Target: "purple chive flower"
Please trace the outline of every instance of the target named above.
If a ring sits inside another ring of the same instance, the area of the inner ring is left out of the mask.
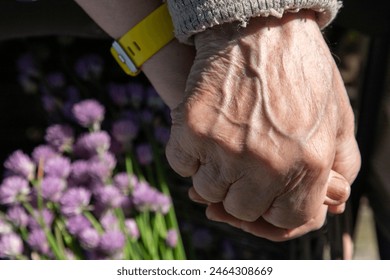
[[[98,160],[102,162],[111,170],[113,170],[116,166],[117,162],[115,157],[113,154],[109,152],[106,152],[99,155],[94,156],[92,159],[93,160],[98,161]]]
[[[156,140],[163,145],[165,145],[168,143],[170,136],[170,129],[169,129],[166,127],[161,126],[157,126],[154,131],[154,135]]]
[[[8,208],[6,215],[7,219],[12,222],[15,226],[20,227],[26,227],[29,221],[29,217],[24,209],[25,208],[23,208],[19,206],[14,206],[10,208]]]
[[[66,82],[66,80],[64,74],[60,72],[54,72],[50,73],[45,77],[48,85],[49,85],[50,88],[61,88],[65,86]]]
[[[75,153],[81,157],[85,158],[89,158],[95,155],[100,154],[107,152],[110,146],[110,136],[104,131],[99,131],[97,132],[87,133],[80,136],[76,142],[75,147]]]
[[[119,224],[118,220],[116,216],[111,210],[104,212],[100,219],[100,222],[104,229],[107,231],[119,230]]]
[[[5,258],[5,257],[12,258],[21,255],[23,251],[23,243],[22,239],[16,234],[14,233],[11,233],[0,236],[0,257]]]
[[[73,216],[67,219],[66,224],[66,226],[70,234],[77,236],[83,231],[91,226],[91,224],[87,218],[82,215],[75,215],[77,216]]]
[[[48,159],[44,165],[44,169],[45,175],[53,177],[57,177],[60,178],[65,179],[69,176],[71,169],[71,164],[69,159],[61,156],[59,156]]]
[[[81,160],[77,160],[73,162],[71,166],[71,170],[69,178],[70,182],[75,185],[87,185],[89,181],[90,177],[89,176],[89,165],[88,161]]]
[[[51,126],[47,128],[46,132],[45,139],[49,145],[50,145],[57,150],[61,152],[68,151],[70,151],[74,141],[74,133],[73,129],[69,126],[67,125],[63,125],[57,124]]]
[[[167,245],[172,248],[176,247],[178,242],[178,234],[176,230],[174,229],[169,229],[167,233],[166,240],[165,240]]]
[[[89,175],[91,179],[96,180],[103,182],[106,182],[107,180],[111,175],[112,170],[107,166],[104,162],[95,160],[90,160],[89,163]]]
[[[84,188],[78,187],[80,188],[72,188],[67,190],[63,195],[60,200],[61,210],[64,215],[68,216],[81,214],[86,208],[87,210],[91,197],[91,193],[87,190]]]
[[[83,79],[84,80],[89,80],[99,78],[103,71],[103,67],[104,63],[103,59],[98,55],[96,54],[88,54],[79,58],[75,65],[75,70],[79,77]]]
[[[89,128],[93,128],[97,131],[100,127],[100,123],[103,121],[105,113],[105,108],[97,101],[92,99],[88,99],[75,104],[72,109],[74,116],[76,120],[81,126]]]
[[[151,207],[152,210],[159,213],[166,214],[168,213],[172,203],[171,202],[170,198],[162,193],[156,191],[154,198],[154,201]]]
[[[32,153],[32,157],[33,161],[37,164],[41,161],[45,164],[47,160],[54,157],[58,156],[58,154],[51,146],[47,145],[40,145],[35,148]]]
[[[31,216],[30,215],[28,224],[29,228],[34,229],[41,229],[41,227],[39,223],[37,222],[41,219],[43,219],[44,224],[48,227],[51,227],[52,223],[54,219],[54,214],[48,209],[44,208],[41,212],[37,210],[35,210],[33,216]]]
[[[16,176],[12,176],[4,179],[3,183],[0,186],[0,204],[7,205],[18,204],[16,203],[22,202],[27,200],[29,193],[30,195],[30,190],[29,185],[26,179]]]
[[[139,108],[144,98],[145,94],[145,90],[142,84],[138,83],[129,83],[127,87],[128,94],[130,97],[131,102],[134,108]]]
[[[93,228],[87,228],[83,230],[82,230],[80,234],[79,235],[79,239],[82,247],[86,249],[95,249],[99,244],[100,240],[100,236],[98,232]]]
[[[151,146],[148,144],[141,144],[136,147],[136,152],[137,158],[140,164],[143,165],[148,165],[152,163],[153,159],[153,154]]]
[[[132,197],[134,205],[140,210],[146,210],[150,208],[151,203],[155,202],[154,201],[155,191],[151,188],[147,182],[140,181],[135,187],[132,193]]]
[[[42,229],[33,229],[30,233],[27,241],[31,248],[39,253],[47,255],[50,254],[50,250],[49,245],[44,232]]]
[[[138,239],[140,235],[140,234],[136,221],[133,219],[126,219],[125,221],[125,225],[127,232],[131,238],[136,239]]]
[[[101,237],[99,245],[100,249],[107,254],[113,254],[118,252],[122,249],[125,244],[125,236],[119,231],[109,231],[105,233],[101,236]]]
[[[89,165],[89,175],[92,179],[99,180],[104,183],[109,177],[111,177],[112,172],[116,165],[116,160],[114,156],[110,153],[106,152],[101,155],[97,155],[93,157],[88,161]]]
[[[91,191],[93,195],[97,194],[100,189],[105,187],[105,182],[103,182],[100,180],[91,180],[87,187]],[[99,206],[101,206],[100,204]],[[95,208],[96,210],[96,207]]]
[[[126,90],[126,86],[125,86],[121,84],[114,83],[110,83],[108,86],[108,93],[110,97],[114,104],[120,107],[122,107],[126,106],[129,102],[129,97]]]
[[[35,165],[28,155],[24,154],[21,150],[16,150],[18,151],[13,152],[7,159],[4,164],[4,167],[13,174],[18,175],[29,180],[32,180],[35,176],[35,171],[36,167]]]
[[[134,124],[136,123],[131,120],[127,119],[123,119],[117,121],[113,123],[112,128],[112,134],[115,139],[120,143],[125,146],[130,144],[133,139],[137,136],[139,129],[138,125]]]
[[[65,256],[65,259],[68,260],[76,260],[75,254],[70,250],[66,248],[65,248],[64,252]]]
[[[0,216],[0,236],[4,234],[7,234],[12,232],[12,228],[11,224],[10,224]]]
[[[171,206],[170,198],[166,196],[150,186],[147,182],[139,182],[133,191],[132,196],[134,205],[141,211],[145,210],[149,210],[162,213],[162,214],[166,214],[169,210]]]
[[[115,186],[121,190],[123,194],[127,195],[133,189],[136,184],[138,184],[138,180],[136,176],[127,174],[126,172],[120,172],[113,177],[113,182]]]
[[[46,177],[42,180],[41,187],[42,193],[42,197],[48,201],[57,202],[59,201],[66,187],[66,183],[63,179],[56,177]]]
[[[116,208],[121,206],[124,200],[124,196],[123,195],[118,188],[109,185],[102,188],[99,188],[96,192],[96,197],[99,202],[107,208]]]

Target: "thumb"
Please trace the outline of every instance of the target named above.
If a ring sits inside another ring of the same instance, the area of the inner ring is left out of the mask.
[[[329,207],[328,211],[335,214],[339,214],[343,212],[345,208],[345,203],[349,197],[351,189],[350,188],[360,169],[361,163],[360,153],[358,147],[355,137],[350,134],[350,136],[343,139],[338,144],[336,148],[336,153],[334,163],[331,171],[329,175],[328,186],[326,197],[324,204],[328,205]]]
[[[351,186],[357,175],[361,166],[361,161],[360,152],[355,138],[352,134],[351,136],[339,142],[336,148],[336,153],[334,163],[332,169],[333,170],[338,173],[345,178]]]
[[[343,212],[345,208],[345,203],[349,197],[350,193],[350,185],[348,181],[340,174],[333,170],[331,170],[329,175],[327,192],[324,204],[329,206],[328,211],[334,214],[339,214]]]

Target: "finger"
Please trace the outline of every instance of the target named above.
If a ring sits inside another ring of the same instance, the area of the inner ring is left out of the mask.
[[[194,187],[191,187],[188,192],[189,198],[193,201],[197,203],[209,205],[210,203],[210,202],[201,197],[196,191]]]
[[[350,135],[338,139],[338,143],[336,149],[335,159],[332,168],[334,171],[342,175],[347,181],[351,185],[355,179],[360,169],[361,163],[361,159],[359,149],[354,135],[351,132]]]
[[[229,183],[224,177],[222,173],[221,168],[215,159],[201,165],[197,171],[192,177],[193,185],[196,191],[201,197],[207,201],[214,203],[221,202],[224,198],[229,187]]]
[[[182,136],[184,135],[178,136],[178,134],[172,126],[172,133],[166,147],[166,155],[168,162],[174,171],[180,175],[184,177],[189,177],[196,173],[198,169],[200,164],[198,159],[194,155],[190,153],[185,150],[184,145],[187,140]]]
[[[206,214],[209,219],[213,221],[226,223],[232,226],[243,230],[253,235],[275,241],[283,241],[288,239],[288,230],[277,227],[267,222],[262,218],[260,218],[253,222],[246,222],[239,219],[227,213],[222,204],[220,203],[218,204],[212,204],[206,209]]]
[[[209,205],[206,210],[206,214],[207,218],[213,221],[226,223],[232,226],[237,228],[241,228],[241,225],[242,221],[234,217],[225,211],[224,207],[222,203],[215,203]]]
[[[328,206],[328,212],[334,214],[340,214],[344,212],[346,207],[346,203],[343,203],[339,205],[334,205]]]
[[[323,206],[315,217],[302,226],[292,229],[286,229],[274,226],[261,218],[253,222],[249,222],[243,221],[234,217],[226,212],[222,204],[218,203],[219,204],[212,204],[207,207],[206,214],[209,219],[214,221],[227,223],[232,226],[243,230],[253,235],[273,241],[285,241],[296,238],[305,234],[311,231],[317,230],[321,228],[325,222],[326,216],[327,207]]]
[[[255,177],[248,174],[235,182],[230,186],[223,203],[226,211],[233,216],[244,221],[252,222],[256,220],[268,210],[275,196],[275,191],[277,188],[268,187],[272,184],[267,180],[267,176],[264,176],[262,180],[253,180]]]
[[[329,205],[328,211],[333,214],[340,214],[344,212],[346,206],[345,203],[349,198],[351,190],[351,185],[355,179],[359,171],[361,164],[360,154],[357,143],[351,132],[349,137],[342,138],[337,145],[335,159],[329,176],[328,187],[324,204]]]
[[[299,237],[309,232],[320,229],[324,224],[326,218],[327,206],[323,205],[317,215],[310,220],[306,223],[296,228],[292,229],[285,229],[277,227],[267,222],[262,218],[254,222],[242,222],[240,226],[243,230],[252,234],[256,236],[279,242],[281,241],[285,241]]]
[[[331,170],[329,175],[328,186],[326,196],[324,203],[325,204],[329,206],[337,206],[345,203],[349,197],[350,193],[350,185],[348,181],[340,174],[333,170]]]

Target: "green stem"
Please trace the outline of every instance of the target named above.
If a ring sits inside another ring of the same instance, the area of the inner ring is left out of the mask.
[[[58,226],[57,220],[54,227],[54,230],[56,243],[62,252],[65,252],[65,247],[64,245],[62,236],[60,228]]]
[[[37,204],[39,213],[41,213],[43,209],[43,201],[41,185],[42,180],[39,179],[33,182],[33,186],[36,188],[37,192]]]
[[[136,220],[137,224],[139,228],[141,239],[148,253],[153,260],[157,260],[159,259],[157,247],[154,245],[153,238],[153,234],[150,227],[150,213],[147,211],[143,212],[142,212],[137,215]]]
[[[104,229],[103,228],[99,222],[93,215],[92,213],[88,211],[84,211],[83,213],[86,218],[91,222],[92,226],[96,229],[99,234],[103,234],[104,233]]]
[[[148,139],[152,146],[153,152],[155,156],[154,160],[158,184],[162,192],[167,196],[172,197],[168,186],[167,181],[165,176],[166,172],[163,167],[161,160],[161,155],[158,149],[157,143],[149,130],[147,130],[146,133]],[[176,228],[180,233],[175,210],[173,204],[169,211],[165,217],[165,221],[169,228]],[[178,238],[177,246],[174,248],[175,258],[181,260],[186,258],[183,242],[180,234],[179,233]]]
[[[143,174],[141,167],[139,166],[137,161],[135,160],[134,155],[133,155],[129,153],[127,157],[126,158],[131,161],[132,165],[132,171],[134,172],[130,174],[135,174],[139,179],[140,180],[145,180],[145,176]]]
[[[45,223],[41,214],[39,212],[38,217],[36,217],[36,213],[34,213],[34,210],[32,206],[28,202],[24,202],[23,205],[30,215],[35,218],[35,219],[42,228],[44,231],[47,240],[57,260],[62,260],[66,259],[66,258],[62,250],[57,246],[56,241],[54,237],[50,231]]]
[[[28,237],[28,232],[26,228],[27,227],[20,227],[19,230],[23,240],[27,241]]]
[[[114,210],[119,222],[120,228],[122,232],[125,236],[126,240],[126,244],[124,248],[124,259],[129,259],[134,260],[139,259],[139,258],[134,250],[130,237],[126,229],[125,222],[125,216],[122,210],[123,209],[117,208]]]
[[[134,174],[133,166],[132,162],[131,157],[130,155],[126,155],[125,159],[125,163],[126,169],[127,174]]]
[[[27,260],[27,258],[25,256],[21,255],[16,255],[15,258],[17,260]]]
[[[162,169],[160,161],[156,161],[157,176],[159,181],[159,184],[163,193],[168,196],[171,197],[168,185],[167,185],[163,170]],[[167,223],[169,227],[177,229],[179,233],[179,227],[177,221],[177,217],[175,212],[174,205],[172,205],[169,211],[165,217]],[[178,240],[177,245],[174,249],[175,255],[177,259],[182,260],[186,259],[186,256],[183,243],[181,236],[181,234],[178,234]]]

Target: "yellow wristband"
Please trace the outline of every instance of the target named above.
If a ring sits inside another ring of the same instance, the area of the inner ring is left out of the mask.
[[[174,38],[173,26],[171,18],[168,11],[167,5],[164,3],[145,18],[118,40],[113,42],[111,49],[111,53],[124,71],[131,76],[136,76],[140,71],[140,66],[167,44]]]

